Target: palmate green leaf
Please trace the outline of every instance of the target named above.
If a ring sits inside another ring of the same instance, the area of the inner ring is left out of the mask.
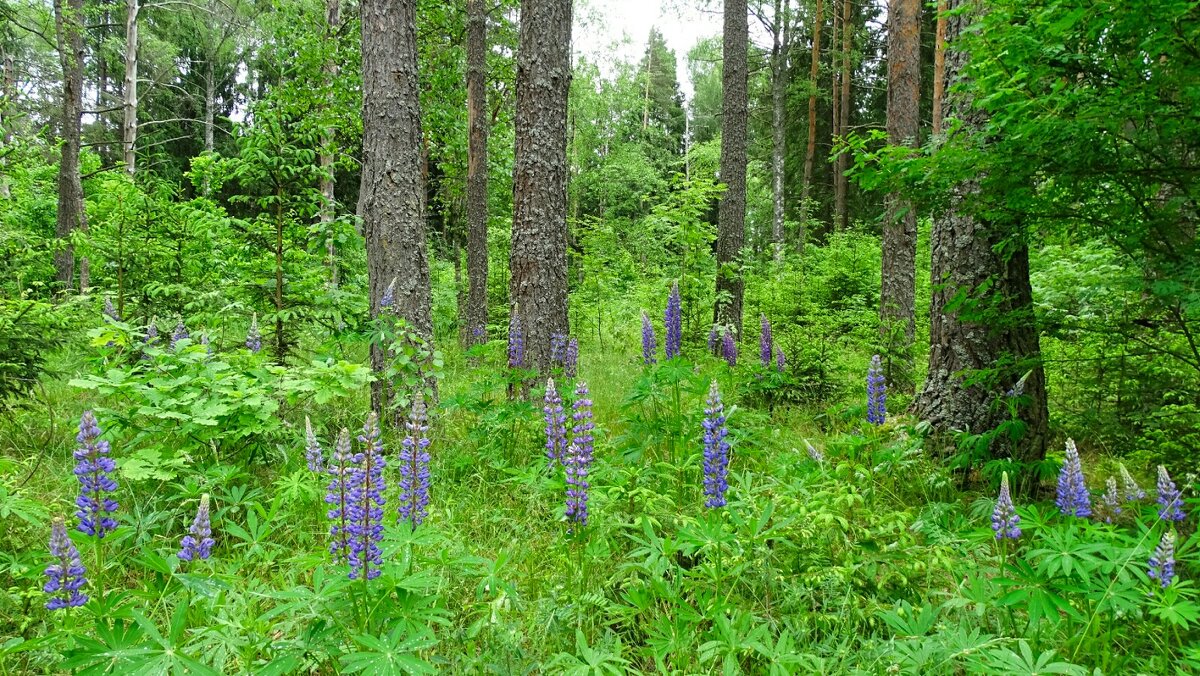
[[[976,672],[992,675],[1032,676],[1038,674],[1062,674],[1076,676],[1084,676],[1089,673],[1084,667],[1061,661],[1054,661],[1056,655],[1053,650],[1044,651],[1035,657],[1032,649],[1027,641],[1023,639],[1018,642],[1018,652],[1008,648],[986,651],[978,655],[971,663],[976,667]]]
[[[59,669],[73,671],[84,676],[127,673],[138,667],[154,653],[154,648],[144,642],[145,634],[137,624],[117,621],[110,624],[103,622],[97,623],[95,631],[96,637],[75,636],[76,647],[66,652],[66,658],[58,664]]]
[[[430,674],[435,673],[433,666],[415,654],[420,651],[431,647],[436,644],[436,640],[428,630],[406,636],[402,626],[397,626],[385,639],[367,635],[356,635],[353,640],[366,649],[347,654],[339,660],[346,673],[366,673],[375,676],[398,676],[406,674]]]

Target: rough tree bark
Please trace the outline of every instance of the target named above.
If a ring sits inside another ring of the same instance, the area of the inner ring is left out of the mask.
[[[568,334],[567,261],[566,252],[567,218],[567,100],[571,76],[570,47],[572,13],[571,0],[522,0],[517,61],[513,217],[509,286],[512,317],[519,316],[526,343],[527,364],[544,372],[550,368],[550,345],[553,334]]]
[[[906,354],[913,340],[915,321],[915,272],[917,221],[912,205],[899,194],[893,193],[886,197],[886,220],[883,228],[880,307],[881,333],[886,339],[892,337],[896,326],[902,325],[904,342],[890,353]],[[888,10],[888,53],[887,126],[888,142],[894,145],[918,146],[919,129],[920,67],[920,0],[890,0]]]
[[[486,9],[484,0],[467,0],[467,96],[469,135],[468,142],[467,201],[468,234],[467,251],[467,269],[469,289],[467,300],[465,343],[469,346],[486,342],[488,321],[488,161],[487,157],[488,121],[486,94]]]
[[[844,138],[848,131],[851,111],[850,102],[851,80],[852,76],[851,59],[854,32],[853,9],[851,0],[844,0],[842,6],[842,42],[841,51],[842,65],[838,83],[840,88],[839,115],[839,126],[835,133],[837,137]],[[834,179],[835,183],[835,226],[844,230],[848,228],[848,179],[846,173],[848,166],[848,156],[844,152],[838,154],[835,161]],[[834,96],[839,96],[835,89]]]
[[[784,248],[785,206],[786,98],[788,67],[790,7],[790,0],[775,0],[775,9],[771,65],[772,69],[772,158],[773,222],[772,233],[775,261],[782,261]]]
[[[803,172],[801,199],[800,223],[798,237],[798,251],[803,254],[808,228],[809,205],[816,147],[817,127],[817,111],[818,79],[820,67],[820,41],[823,22],[823,0],[816,0],[816,4],[813,19],[808,108],[808,133]]]
[[[720,179],[727,187],[720,201],[716,257],[718,268],[716,280],[716,300],[714,308],[714,323],[734,327],[737,336],[741,337],[742,327],[744,282],[738,261],[745,237],[748,93],[747,88],[748,10],[746,0],[724,0],[722,135],[720,154]]]
[[[63,74],[62,101],[62,143],[58,182],[58,205],[56,221],[56,238],[67,241],[76,230],[86,232],[87,227],[79,162],[81,135],[84,45],[83,38],[83,0],[66,0],[67,6],[63,5],[64,0],[54,0],[57,43]],[[64,247],[55,254],[56,277],[63,291],[73,288],[76,267],[73,247],[64,241]],[[86,257],[79,261],[79,289],[84,292],[88,286],[88,266]]]
[[[933,76],[932,109],[931,113],[933,135],[941,134],[943,117],[942,110],[944,91],[946,30],[947,26],[946,7],[946,0],[938,0],[937,11]]]
[[[425,339],[432,340],[431,295],[425,224],[425,193],[421,172],[422,134],[419,108],[415,0],[364,0],[361,5],[363,105],[363,158],[359,205],[367,251],[371,316],[380,315],[380,302],[387,287],[395,280],[393,310]],[[382,415],[386,397],[382,387],[373,388],[373,408]],[[372,366],[379,371],[384,367],[385,354],[376,347],[372,348]]]
[[[1018,411],[1027,432],[1013,444],[1002,438],[994,443],[993,453],[1008,454],[1025,463],[1043,459],[1049,431],[1044,372],[1040,360],[1039,336],[1034,317],[1027,245],[1016,227],[987,221],[971,213],[971,203],[981,184],[973,178],[955,187],[949,210],[935,219],[932,234],[931,280],[934,288],[931,306],[931,345],[927,380],[913,405],[914,412],[942,432],[961,430],[977,433],[991,430],[1009,419],[1008,411],[1002,400],[1023,376],[1023,402]],[[952,96],[947,102],[950,114],[961,120],[965,131],[981,128],[986,116],[964,96]],[[963,52],[951,51],[947,59],[947,76],[951,81],[960,77],[967,58]],[[948,17],[947,36],[950,43],[971,23],[967,13]],[[973,0],[950,0],[950,10]]]
[[[138,26],[139,0],[126,0],[126,25],[125,70],[123,85],[123,99],[124,115],[122,129],[122,145],[125,170],[131,177],[136,171],[136,156],[135,151],[138,126],[137,116],[138,108],[138,49],[139,45]]]
[[[319,181],[319,189],[322,195],[322,203],[319,215],[319,221],[326,234],[326,252],[330,278],[329,283],[331,288],[336,288],[338,284],[338,271],[336,253],[336,244],[332,227],[335,216],[335,197],[334,140],[335,130],[330,126],[325,129],[322,135],[319,163],[321,174]],[[340,0],[326,0],[326,40],[332,44],[340,27]],[[337,60],[332,54],[323,65],[326,82],[332,100],[332,89],[337,78],[339,70]]]

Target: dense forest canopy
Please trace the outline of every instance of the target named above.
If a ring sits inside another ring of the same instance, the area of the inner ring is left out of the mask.
[[[0,539],[0,673],[1180,673],[1200,669],[1196,496],[1200,462],[1200,4],[1194,0],[695,0],[631,2],[601,0],[0,0]]]

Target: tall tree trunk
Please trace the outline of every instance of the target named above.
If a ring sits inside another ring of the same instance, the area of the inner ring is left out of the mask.
[[[467,202],[468,231],[467,254],[467,271],[469,288],[467,302],[465,344],[469,346],[486,342],[488,321],[488,131],[486,91],[486,9],[484,0],[467,0],[467,94],[469,137],[468,141]]]
[[[1040,358],[1039,336],[1033,311],[1027,246],[1018,226],[987,221],[972,213],[972,198],[979,190],[979,180],[969,179],[955,188],[948,211],[935,219],[932,234],[931,280],[934,288],[931,306],[931,345],[927,380],[912,409],[938,431],[968,430],[977,433],[993,429],[1010,418],[1002,399],[1024,377],[1022,404],[1017,411],[1026,428],[1022,437],[1014,442],[1005,435],[993,442],[995,455],[1009,454],[1024,463],[1043,459],[1048,435],[1048,416],[1044,375]],[[981,128],[986,115],[963,96],[953,96],[948,100],[949,112],[961,121],[965,134]],[[947,35],[951,43],[973,21],[969,13],[948,17]],[[952,81],[962,76],[967,57],[963,51],[948,54],[947,77]],[[950,0],[952,10],[972,0]]]
[[[336,288],[338,284],[338,271],[336,253],[336,244],[332,225],[335,219],[335,208],[334,129],[332,125],[325,128],[322,134],[319,164],[321,171],[319,186],[322,197],[319,219],[322,229],[326,234],[326,251],[330,277],[329,282],[331,288]],[[340,25],[340,0],[326,0],[326,40],[334,45]],[[331,54],[323,65],[327,89],[331,100],[333,97],[333,89],[339,70],[335,56]],[[327,105],[332,106],[334,101],[330,100]]]
[[[839,126],[835,133],[838,138],[844,138],[848,132],[851,112],[850,97],[852,71],[851,67],[854,27],[852,0],[844,0],[842,6],[842,40],[841,51],[842,65],[838,83],[840,88],[839,116]],[[849,224],[848,207],[848,179],[845,175],[849,159],[844,151],[836,156],[834,173],[835,189],[835,226],[843,230],[847,229]],[[834,96],[839,96],[836,90]]]
[[[63,0],[55,0],[54,5],[58,48],[63,74],[62,101],[62,145],[58,181],[58,206],[56,222],[56,238],[67,241],[76,230],[85,232],[87,227],[79,162],[80,157],[84,46],[83,37],[83,0],[66,0],[68,4],[64,7]],[[73,247],[64,241],[64,248],[55,254],[56,278],[64,291],[73,288],[75,269],[75,259]],[[82,258],[79,267],[79,289],[84,292],[88,285],[87,260]]]
[[[0,44],[2,67],[4,71],[0,75],[0,140],[5,147],[12,142],[12,115],[10,111],[15,104],[15,65],[13,57],[7,45]],[[11,194],[7,173],[7,158],[0,155],[0,198],[9,199]]]
[[[947,23],[946,10],[946,0],[939,0],[937,7],[936,31],[933,73],[932,116],[932,130],[934,135],[939,135],[942,130],[943,115],[942,110],[945,81],[945,48]]]
[[[214,150],[214,136],[215,98],[215,61],[217,56],[215,52],[205,55],[205,95],[203,107],[204,145],[204,151],[211,154]]]
[[[903,325],[903,345],[889,345],[891,354],[906,355],[913,339],[915,322],[915,272],[917,220],[911,203],[896,192],[886,197],[886,219],[883,230],[880,303],[881,333],[885,338],[895,338],[895,327]],[[888,52],[887,129],[889,144],[916,147],[919,143],[920,55],[920,0],[890,0],[888,11]],[[906,363],[901,370],[907,374],[908,368]]]
[[[550,367],[550,345],[553,334],[568,334],[567,260],[566,253],[567,181],[566,146],[567,100],[571,76],[570,47],[572,13],[571,0],[522,0],[517,61],[513,217],[509,291],[513,317],[520,316],[520,325],[525,333],[527,362],[545,373]]]
[[[727,187],[720,201],[716,257],[718,269],[716,279],[716,301],[714,307],[714,322],[733,327],[740,338],[742,330],[744,280],[740,269],[739,257],[745,238],[746,178],[747,162],[748,73],[747,68],[748,33],[748,12],[746,0],[724,0],[722,135],[720,154],[720,178]]]
[[[422,137],[419,102],[416,31],[416,0],[364,0],[361,5],[363,105],[363,157],[360,203],[367,254],[371,315],[381,314],[380,302],[386,289],[395,280],[393,310],[420,335],[432,341],[431,294],[425,220],[426,198],[422,177]],[[373,389],[373,408],[382,415],[387,395],[380,382]],[[371,362],[376,370],[384,369],[385,354],[373,345]]]
[[[123,89],[124,116],[122,130],[122,146],[126,173],[132,176],[136,171],[136,160],[135,149],[138,126],[137,118],[138,102],[138,49],[139,45],[138,28],[139,0],[127,0],[125,60],[125,69]]]
[[[808,101],[808,133],[804,164],[802,185],[800,223],[798,237],[798,251],[803,254],[808,228],[809,203],[813,174],[817,132],[817,109],[818,79],[820,67],[820,41],[823,22],[823,0],[816,0],[813,22],[809,86],[810,90]]]
[[[790,0],[776,0],[772,52],[772,102],[773,106],[772,127],[773,229],[774,257],[776,261],[782,261],[784,248],[785,204],[786,97],[788,68]]]

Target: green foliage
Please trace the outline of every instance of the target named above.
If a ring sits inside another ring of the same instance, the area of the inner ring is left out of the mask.
[[[74,328],[62,308],[35,300],[8,299],[0,298],[0,413],[20,403],[37,385],[46,368],[49,356],[66,342],[68,329]]]

